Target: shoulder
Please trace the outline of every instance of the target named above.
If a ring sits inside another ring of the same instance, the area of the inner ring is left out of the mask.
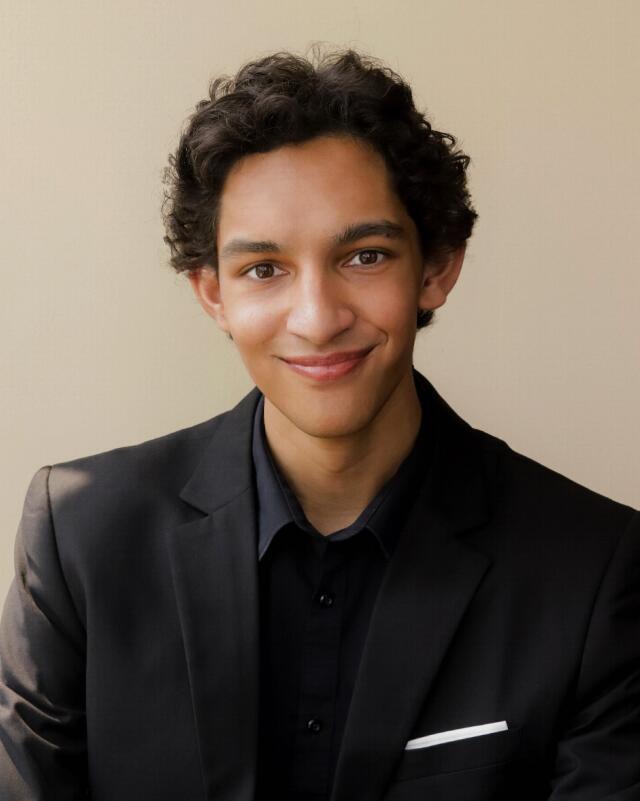
[[[127,445],[49,465],[48,488],[54,525],[59,531],[70,527],[76,532],[90,528],[96,531],[109,521],[122,520],[136,511],[149,517],[165,514],[179,503],[178,494],[195,468],[207,444],[228,412],[224,412],[207,420],[138,443]]]
[[[483,455],[495,522],[535,534],[539,545],[547,546],[551,549],[582,547],[609,550],[615,548],[624,533],[632,523],[637,525],[640,514],[634,507],[611,498],[512,448],[507,442],[479,429],[473,429]]]

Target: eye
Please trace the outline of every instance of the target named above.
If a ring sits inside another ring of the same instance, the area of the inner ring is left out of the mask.
[[[371,255],[387,257],[388,253],[379,249],[363,249],[354,254],[354,258],[364,257],[361,265],[356,266],[377,266],[381,263],[380,259],[372,260]]]
[[[381,262],[379,256],[386,258],[389,254],[382,250],[378,249],[368,248],[356,252],[352,258],[362,258],[362,263],[354,266],[364,267],[369,266],[373,267],[378,266]],[[271,262],[261,262],[247,269],[242,275],[248,275],[254,270],[256,270],[255,279],[259,282],[264,282],[276,276],[273,271],[278,268]],[[376,257],[375,261],[372,260],[372,256]]]
[[[258,281],[259,281],[273,277],[273,273],[265,275],[265,268],[267,272],[275,270],[275,265],[269,262],[263,262],[258,264],[254,265],[244,272],[243,275],[248,275],[253,270],[257,270],[256,276]]]

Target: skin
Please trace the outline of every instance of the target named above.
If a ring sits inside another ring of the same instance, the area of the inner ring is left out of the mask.
[[[301,144],[287,145],[271,152],[248,155],[235,163],[224,184],[217,227],[218,272],[205,265],[188,278],[200,305],[232,339],[254,383],[265,396],[265,434],[275,460],[298,499],[310,522],[324,535],[351,524],[394,473],[410,451],[418,431],[422,412],[411,374],[417,310],[440,308],[458,279],[464,257],[464,246],[438,265],[422,262],[417,229],[395,192],[384,159],[363,141],[345,136],[322,136]],[[278,357],[311,356],[372,346],[376,347],[353,372],[334,381],[322,382],[298,374]],[[384,219],[401,224],[406,234],[401,240],[372,234],[346,245],[335,245],[330,238],[350,224]],[[280,251],[221,254],[226,244],[235,238],[276,241]],[[374,256],[372,249],[385,251]]]

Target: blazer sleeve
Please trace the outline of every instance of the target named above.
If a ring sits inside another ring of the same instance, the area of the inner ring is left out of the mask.
[[[15,574],[4,603],[0,620],[0,798],[4,801],[74,801],[89,798],[84,697],[86,639],[84,628],[76,611],[63,574],[56,543],[48,485],[51,466],[44,466],[36,472],[28,488],[14,547]]]
[[[602,580],[593,607],[571,711],[568,722],[558,743],[550,801],[640,801],[640,512],[635,512],[628,527],[621,537]]]

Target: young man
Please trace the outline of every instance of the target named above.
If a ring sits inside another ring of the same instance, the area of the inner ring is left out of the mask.
[[[451,136],[435,131],[414,107],[410,90],[397,75],[350,50],[316,63],[281,52],[244,66],[234,79],[217,79],[191,119],[169,169],[165,220],[174,269],[187,274],[199,303],[233,342],[256,387],[230,411],[159,439],[38,469],[29,487],[16,544],[16,577],[5,603],[0,632],[0,797],[9,801],[79,798],[168,801],[324,800],[589,801],[640,799],[640,513],[572,482],[462,421],[411,363],[414,341],[455,286],[475,217],[464,181],[468,161]]]

